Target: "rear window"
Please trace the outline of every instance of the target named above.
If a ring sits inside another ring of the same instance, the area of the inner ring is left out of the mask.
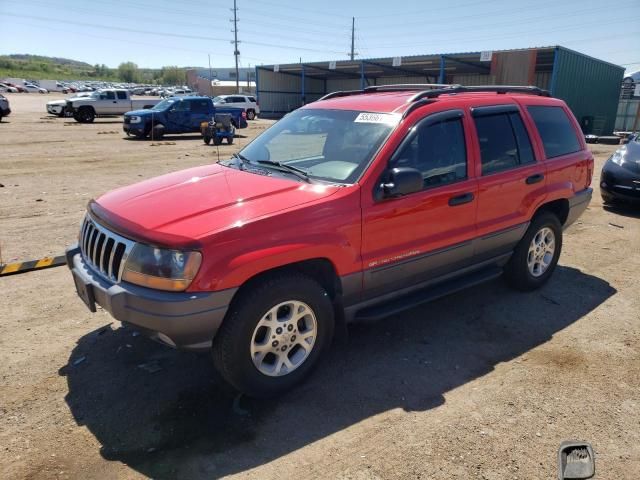
[[[527,108],[535,123],[543,143],[545,153],[547,158],[552,158],[576,152],[581,149],[576,133],[571,122],[563,108],[554,106],[528,106]]]

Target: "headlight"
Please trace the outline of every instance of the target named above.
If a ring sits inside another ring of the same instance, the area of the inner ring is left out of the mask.
[[[141,121],[141,117],[139,116],[130,116],[130,123],[140,123]]]
[[[610,158],[612,162],[616,164],[621,166],[624,162],[624,158],[626,151],[624,147],[614,153]]]
[[[136,244],[126,261],[122,280],[150,288],[172,291],[183,291],[189,286],[197,273],[201,263],[201,256],[200,252],[162,249],[142,244]]]

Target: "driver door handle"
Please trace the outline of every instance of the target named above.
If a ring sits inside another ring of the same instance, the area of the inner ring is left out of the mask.
[[[451,206],[456,206],[472,202],[474,199],[474,194],[470,192],[469,192],[455,196],[449,198],[448,205]]]
[[[540,173],[529,176],[529,177],[526,178],[526,184],[534,184],[539,182],[543,180],[544,178],[544,174]]]

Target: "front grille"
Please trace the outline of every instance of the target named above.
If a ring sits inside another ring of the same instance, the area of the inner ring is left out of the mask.
[[[130,117],[126,117],[125,115],[124,120],[124,124],[130,124],[131,122],[131,121]]]
[[[95,270],[103,276],[114,282],[120,282],[125,264],[127,258],[135,244],[135,242],[120,236],[110,231],[98,223],[87,214],[84,221],[80,232],[79,243],[83,259]]]

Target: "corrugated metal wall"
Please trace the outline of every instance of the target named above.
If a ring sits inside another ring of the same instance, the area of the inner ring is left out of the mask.
[[[459,74],[452,76],[452,83],[455,84],[467,86],[482,85],[495,85],[495,76],[487,74]]]
[[[632,100],[634,99],[626,99],[619,102],[615,124],[615,130],[620,131],[630,131],[633,129],[640,107],[640,99]]]
[[[623,78],[624,68],[606,63],[579,53],[561,47],[557,48],[550,88],[553,96],[563,99],[571,109],[580,123],[585,116],[593,117],[593,133],[597,135],[605,135],[613,133],[616,117],[616,113],[620,92],[620,86]]]
[[[303,105],[302,90],[302,77],[298,75],[289,74],[262,69],[258,69],[258,91],[261,113],[265,116],[273,115],[278,116],[298,108]],[[309,103],[318,99],[324,95],[324,80],[305,77],[305,96],[304,103]]]

